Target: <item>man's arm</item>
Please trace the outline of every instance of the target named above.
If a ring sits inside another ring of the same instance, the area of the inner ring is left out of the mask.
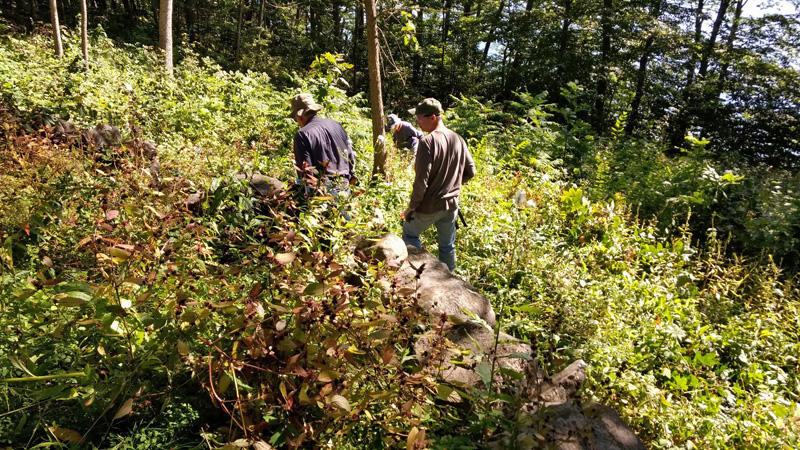
[[[304,177],[304,162],[307,167],[313,167],[313,163],[311,159],[310,150],[310,146],[306,138],[299,133],[296,133],[294,140],[294,163],[297,168],[297,172],[298,178],[303,179]]]
[[[464,170],[462,176],[462,183],[466,183],[473,178],[476,174],[476,167],[468,148],[464,142],[465,158],[465,165]]]
[[[415,179],[410,198],[408,210],[413,211],[423,202],[428,185],[428,181],[431,170],[432,160],[432,155],[428,143],[424,141],[420,143],[415,160]]]

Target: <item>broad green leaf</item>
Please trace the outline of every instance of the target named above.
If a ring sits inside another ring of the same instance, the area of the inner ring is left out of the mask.
[[[59,440],[69,442],[73,444],[80,444],[83,438],[81,434],[73,430],[52,425],[53,426],[48,426],[48,430]]]
[[[457,392],[451,387],[440,383],[437,387],[437,396],[443,400],[448,401],[453,403],[457,403],[461,401],[461,398]]]
[[[339,378],[342,375],[338,373],[338,372],[330,370],[326,370],[319,373],[317,378],[321,382],[327,383]]]
[[[57,294],[54,298],[55,303],[61,306],[74,307],[83,305],[91,300],[91,296],[83,292],[77,291],[72,291],[72,292]]]
[[[482,380],[487,387],[490,385],[492,376],[491,373],[491,368],[488,362],[484,361],[479,364],[475,370]]]
[[[24,289],[26,290],[17,291],[12,294],[16,297],[24,300],[30,297],[38,291],[35,289]]]
[[[232,381],[231,377],[225,372],[224,371],[220,377],[220,379],[218,385],[218,393],[222,393],[226,392],[230,385]]]
[[[178,340],[177,345],[177,349],[179,354],[183,356],[187,356],[190,352],[190,348],[189,347],[184,341],[180,340]]]
[[[389,330],[379,330],[372,333],[368,336],[368,340],[372,340],[372,341],[385,339],[389,337],[391,334]]]
[[[132,252],[116,247],[111,247],[109,251],[112,261],[117,264],[121,263],[130,258]]]
[[[313,282],[315,283],[310,283],[303,291],[303,295],[315,296],[323,293],[323,286],[321,283]]]

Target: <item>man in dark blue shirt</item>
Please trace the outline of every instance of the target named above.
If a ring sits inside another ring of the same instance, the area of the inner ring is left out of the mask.
[[[423,138],[424,134],[408,122],[400,120],[398,116],[394,114],[389,114],[387,118],[386,131],[392,133],[396,148],[409,150],[412,155],[415,155],[418,147],[419,140]]]
[[[295,164],[299,178],[304,179],[313,173],[327,186],[329,192],[335,194],[347,190],[349,185],[354,179],[355,157],[352,148],[352,142],[340,124],[334,120],[321,118],[316,114],[323,107],[316,103],[311,95],[307,93],[301,93],[290,100],[292,111],[290,116],[301,126],[294,139],[294,156]]]

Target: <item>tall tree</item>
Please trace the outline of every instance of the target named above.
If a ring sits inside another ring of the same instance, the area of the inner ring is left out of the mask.
[[[196,31],[198,19],[197,10],[197,0],[186,0],[184,10],[186,27],[188,38],[190,42],[194,42],[197,40]]]
[[[164,67],[170,77],[173,75],[173,47],[172,24],[173,0],[160,0],[159,19],[159,47],[164,53],[165,62]]]
[[[237,18],[236,37],[234,59],[235,64],[239,65],[241,58],[241,38],[243,19],[244,6],[245,0],[240,0],[239,2]]]
[[[488,35],[485,44],[483,53],[484,57],[484,61],[487,61],[488,59],[489,50],[495,38],[496,29],[499,23],[502,19],[503,12],[505,8],[505,0],[501,0],[496,13],[494,17],[490,19]]]
[[[351,84],[351,89],[357,90],[358,70],[360,63],[359,59],[360,41],[363,36],[364,8],[361,0],[356,0],[355,21],[352,42],[352,47],[351,64],[353,64],[353,80]]]
[[[723,88],[727,78],[730,66],[735,50],[735,43],[740,24],[741,24],[741,18],[744,5],[748,0],[736,0],[736,5],[732,22],[728,36],[725,53],[721,65],[716,87],[715,97],[718,98]]]
[[[706,76],[710,61],[715,52],[716,42],[731,0],[720,0],[716,18],[712,26],[711,32],[707,41],[701,44],[701,32],[697,27],[695,36],[697,45],[701,50],[699,71],[694,75],[694,63],[689,69],[689,74],[682,98],[682,103],[671,127],[670,134],[670,148],[666,151],[673,154],[682,144],[687,131],[693,121],[693,116],[697,114],[698,110],[704,107],[701,100],[704,96],[702,91],[706,82]],[[702,6],[702,0],[698,3]],[[697,23],[703,23],[699,19]]]
[[[570,29],[573,22],[573,4],[574,0],[563,0],[563,15],[559,37],[558,51],[556,55],[557,60],[556,67],[555,78],[550,82],[551,88],[549,93],[551,99],[558,99],[560,90],[563,85],[563,79],[566,72],[566,61],[563,59],[567,57],[567,51],[570,40]]]
[[[82,52],[84,63],[88,65],[88,15],[87,0],[81,0],[81,30],[82,48]]]
[[[721,0],[720,3],[716,19],[712,27],[711,34],[706,44],[701,60],[700,67],[698,73],[699,77],[705,77],[708,69],[709,62],[715,50],[716,42],[718,36],[729,6],[730,4],[730,0]]]
[[[635,82],[636,84],[634,97],[631,104],[625,130],[626,134],[631,135],[635,130],[640,119],[640,110],[641,104],[645,91],[645,85],[647,81],[647,75],[648,65],[655,40],[656,30],[647,30],[647,37],[643,46],[637,69]],[[657,0],[651,11],[650,18],[650,22],[657,24],[660,17],[663,0]]]
[[[63,50],[61,37],[60,30],[58,9],[57,0],[50,0],[49,3],[50,7],[51,19],[51,24],[53,29],[54,45],[55,54],[59,58],[63,58]]]
[[[609,80],[611,45],[612,24],[611,17],[613,13],[613,0],[603,0],[603,5],[601,9],[601,45],[600,52],[601,56],[600,63],[597,73],[597,85],[593,115],[593,123],[595,130],[602,133],[604,131],[606,119],[605,107],[606,106]]]
[[[368,42],[368,59],[370,87],[370,101],[372,120],[374,155],[372,174],[386,177],[386,151],[384,129],[384,116],[381,86],[380,51],[377,28],[377,10],[375,0],[365,0]]]
[[[693,95],[692,90],[696,88],[695,83],[695,73],[699,55],[699,50],[702,46],[702,34],[703,24],[705,17],[704,10],[704,0],[698,0],[694,15],[695,19],[695,27],[694,38],[689,47],[689,54],[686,65],[686,80],[677,105],[678,111],[670,121],[667,132],[668,146],[664,151],[669,154],[676,154],[677,148],[682,145],[685,135],[688,121],[689,110]]]

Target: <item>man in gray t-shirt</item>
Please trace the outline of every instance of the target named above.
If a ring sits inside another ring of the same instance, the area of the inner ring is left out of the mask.
[[[452,271],[455,267],[455,234],[458,211],[458,198],[462,185],[475,176],[476,168],[466,143],[460,135],[445,127],[442,117],[443,110],[440,103],[435,99],[429,98],[422,101],[412,113],[421,129],[429,134],[420,140],[415,161],[415,178],[408,208],[404,211],[403,238],[405,243],[421,249],[420,234],[431,225],[436,225],[439,258]]]
[[[410,150],[412,155],[416,153],[418,146],[419,140],[423,138],[424,134],[408,122],[400,120],[398,116],[394,114],[390,114],[387,118],[386,131],[392,133],[396,148]]]

